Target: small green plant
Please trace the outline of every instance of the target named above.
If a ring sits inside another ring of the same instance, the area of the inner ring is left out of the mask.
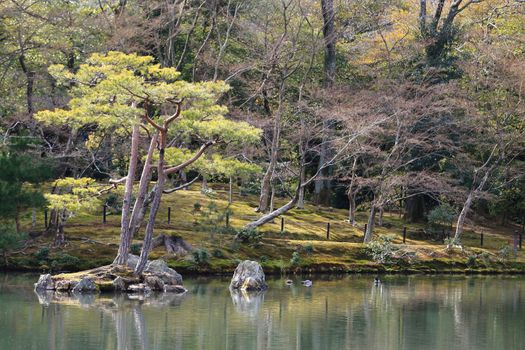
[[[221,252],[223,251],[217,248],[215,248],[212,252],[212,256],[216,258],[223,258],[224,256],[223,252]]]
[[[504,245],[498,250],[497,255],[500,260],[501,261],[505,262],[506,261],[510,258],[511,254],[511,249],[508,245]]]
[[[490,264],[491,260],[490,258],[490,254],[487,252],[483,252],[479,254],[478,257],[485,265]]]
[[[314,252],[314,248],[312,244],[306,244],[303,249],[306,254],[308,255],[312,255]]]
[[[299,252],[293,252],[292,254],[292,258],[290,260],[290,264],[294,266],[298,266],[300,264],[301,260]]]
[[[440,235],[444,228],[450,226],[455,218],[456,212],[455,208],[445,202],[430,211],[427,217],[428,223],[430,227],[430,232],[436,236]]]
[[[206,265],[209,263],[209,257],[210,259],[209,253],[207,249],[195,249],[192,253],[193,262],[199,266]]]
[[[394,239],[394,235],[382,235],[375,240],[367,244],[366,250],[369,256],[375,261],[381,263],[389,263],[393,257],[393,252],[394,254],[395,249],[392,243]]]
[[[251,245],[258,245],[262,239],[262,233],[261,233],[255,229],[244,229],[244,228],[237,232],[237,238],[240,242],[247,243]]]
[[[477,263],[477,255],[473,254],[474,255],[469,255],[467,259],[467,265],[470,266],[475,266]]]
[[[201,203],[199,202],[195,202],[197,203],[194,203],[193,207],[193,211],[194,213],[199,212],[200,212],[200,211],[202,207]]]
[[[140,255],[141,250],[142,246],[142,244],[138,243],[132,243],[130,249],[132,254],[136,255]]]
[[[268,257],[263,255],[259,257],[259,261],[262,263],[264,263],[268,262]]]

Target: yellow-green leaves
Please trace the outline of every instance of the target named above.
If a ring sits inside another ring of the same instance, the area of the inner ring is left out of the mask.
[[[66,210],[71,214],[84,211],[89,211],[94,209],[101,204],[97,196],[99,191],[94,179],[88,178],[78,178],[78,179],[67,177],[56,181],[55,186],[58,194],[44,194],[49,203],[50,208],[58,210]]]

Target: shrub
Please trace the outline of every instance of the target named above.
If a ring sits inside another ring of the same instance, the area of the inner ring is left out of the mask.
[[[430,231],[435,235],[439,235],[441,232],[443,227],[447,227],[450,226],[456,214],[456,210],[452,206],[447,203],[443,203],[430,211],[427,217],[428,223],[430,227]]]
[[[51,267],[53,270],[74,269],[78,268],[78,267],[80,263],[80,259],[74,256],[64,253],[59,253],[57,257],[51,263]]]
[[[304,252],[308,255],[312,255],[314,251],[314,248],[312,244],[309,244],[305,245],[303,249],[304,249]]]
[[[468,256],[467,261],[467,265],[470,266],[475,266],[477,262],[477,255],[473,254],[475,255],[472,255]]]
[[[213,258],[214,257],[219,258],[223,258],[224,256],[223,252],[219,249],[217,248],[212,251]]]
[[[263,255],[264,256],[260,256],[259,261],[262,263],[266,263],[268,261],[268,257]]]
[[[242,229],[237,233],[237,237],[240,242],[247,243],[253,245],[255,245],[259,244],[262,239],[262,233],[261,233],[255,229]]]
[[[209,262],[209,257],[210,259],[209,253],[207,249],[195,249],[192,253],[193,260],[195,264],[200,265],[207,265]]]
[[[294,266],[295,266],[299,265],[301,261],[300,254],[297,252],[293,252],[292,254],[292,258],[290,260],[290,264]]]
[[[35,258],[39,261],[46,261],[49,257],[50,249],[47,247],[42,247],[35,253],[34,254]]]
[[[491,259],[490,258],[490,254],[487,252],[483,252],[479,254],[478,257],[479,258],[483,261],[484,264],[489,264]]]
[[[16,249],[21,246],[23,241],[26,237],[25,235],[17,233],[13,227],[4,225],[0,227],[0,252],[3,256],[5,265],[7,265],[7,256],[9,251]]]
[[[193,212],[199,212],[201,210],[202,206],[200,202],[196,202],[195,204],[194,202],[193,208]]]
[[[375,261],[381,263],[387,263],[391,261],[395,249],[392,243],[394,239],[394,235],[385,235],[377,237],[377,239],[367,244],[366,250],[369,256]]]
[[[141,250],[142,246],[142,244],[138,243],[132,243],[130,249],[132,254],[136,255],[140,255]]]

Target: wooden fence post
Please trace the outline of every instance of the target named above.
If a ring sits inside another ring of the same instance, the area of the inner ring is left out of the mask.
[[[103,207],[103,221],[104,225],[106,223],[107,209],[107,204],[104,204]]]
[[[482,231],[480,234],[480,246],[483,247],[484,239],[484,235]]]
[[[44,226],[46,230],[48,227],[48,211],[49,210],[45,209],[44,214]]]
[[[168,207],[168,224],[172,223],[171,222],[171,207]]]
[[[330,232],[330,222],[327,223],[326,232],[326,239],[329,240]]]
[[[281,217],[281,230],[280,228],[281,235],[284,231],[285,220],[284,217]]]
[[[230,215],[229,211],[227,211],[226,214],[226,227],[229,227]]]
[[[405,225],[403,228],[403,242],[405,245],[406,241],[406,239],[407,229]]]

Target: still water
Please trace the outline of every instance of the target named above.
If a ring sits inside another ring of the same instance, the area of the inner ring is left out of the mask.
[[[262,295],[230,295],[227,279],[212,278],[186,279],[185,284],[189,291],[185,296],[160,295],[142,300],[124,295],[85,296],[80,299],[66,296],[48,295],[39,297],[32,291],[32,284],[38,277],[34,275],[0,274],[0,349],[243,349],[506,349],[525,349],[525,277],[412,276],[383,276],[381,286],[374,286],[372,276],[321,276],[313,278],[314,284],[310,289],[301,285],[299,278],[293,286],[286,286],[281,279],[269,280],[270,288]]]

